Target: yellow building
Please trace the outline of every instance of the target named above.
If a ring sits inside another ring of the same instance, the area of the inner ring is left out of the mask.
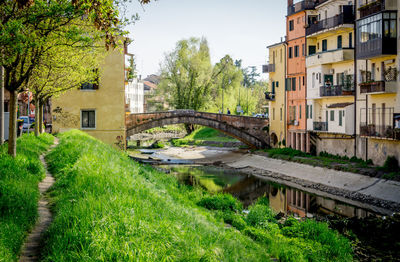
[[[59,97],[52,100],[53,116],[53,132],[63,132],[72,129],[79,129],[106,143],[120,148],[124,148],[126,139],[125,114],[125,54],[118,48],[108,52],[103,64],[99,70],[99,84],[85,84],[79,89],[70,90]],[[127,43],[125,43],[125,53]]]
[[[306,29],[307,39],[307,55],[306,59],[307,73],[307,105],[306,109],[307,129],[311,134],[312,147],[317,153],[324,151],[334,154],[346,155],[350,157],[354,156],[354,137],[355,131],[354,114],[355,110],[354,91],[354,22],[355,18],[353,2],[344,0],[326,0],[315,6],[315,13],[308,17],[308,24]]]
[[[357,108],[357,134],[359,134],[357,145],[358,156],[367,159],[372,159],[375,164],[382,165],[388,156],[394,156],[400,161],[400,85],[398,75],[399,69],[399,61],[398,52],[400,49],[398,34],[400,28],[398,21],[398,11],[400,7],[397,0],[373,1],[360,0],[357,9],[357,29],[359,32],[357,40],[357,75],[358,79]]]
[[[266,99],[269,100],[269,113],[271,145],[273,147],[284,147],[286,144],[286,98],[285,85],[286,63],[286,42],[281,42],[267,47],[269,50],[269,61],[268,65],[264,66],[263,71],[265,73],[269,73],[269,92],[266,93]]]

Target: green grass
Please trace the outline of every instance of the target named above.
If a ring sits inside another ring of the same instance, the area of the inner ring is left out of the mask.
[[[51,199],[54,204],[53,210],[55,215],[54,220],[46,235],[46,248],[44,252],[44,261],[268,261],[269,256],[262,244],[256,242],[232,228],[226,228],[221,220],[215,218],[211,212],[196,205],[203,195],[203,191],[180,185],[175,177],[157,171],[150,167],[141,165],[132,161],[123,153],[115,150],[110,147],[79,131],[71,131],[60,135],[60,144],[47,157],[50,169],[56,178],[56,183],[50,194]]]
[[[199,145],[203,145],[205,141],[210,141],[215,142],[217,143],[210,145],[212,146],[221,147],[223,146],[223,142],[238,142],[238,140],[234,138],[224,134],[217,130],[207,127],[200,127],[190,134],[183,138],[179,139],[175,139],[171,140],[172,145],[175,146]]]
[[[39,196],[38,185],[39,181],[44,177],[44,169],[39,159],[40,154],[46,151],[53,142],[53,136],[46,134],[36,137],[32,134],[28,135],[24,135],[17,140],[17,155],[14,159],[7,154],[7,144],[0,146],[0,261],[16,261],[25,237],[27,233],[33,226],[37,218],[37,205]]]
[[[310,219],[300,221],[292,217],[287,218],[284,222],[278,221],[275,214],[268,205],[268,201],[262,197],[258,202],[250,206],[248,215],[241,213],[233,212],[221,205],[220,211],[215,211],[216,216],[222,218],[225,222],[230,224],[246,235],[258,242],[264,244],[267,252],[280,261],[352,261],[353,257],[353,253],[350,241],[336,231],[329,228],[327,223],[319,222]],[[216,210],[215,204],[208,209]],[[223,199],[222,203],[226,203]]]

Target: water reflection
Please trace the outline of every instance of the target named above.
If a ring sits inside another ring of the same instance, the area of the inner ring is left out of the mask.
[[[171,174],[175,175],[180,182],[192,186],[199,186],[212,193],[222,192],[229,193],[238,198],[243,204],[246,207],[255,202],[259,197],[264,196],[268,197],[270,202],[270,206],[277,212],[292,214],[302,217],[311,217],[316,214],[331,215],[337,215],[345,217],[357,217],[362,218],[371,215],[377,215],[376,212],[369,211],[363,208],[335,200],[313,194],[294,188],[283,185],[253,176],[245,174],[235,170],[229,170],[213,166],[164,166],[161,168],[168,169]]]

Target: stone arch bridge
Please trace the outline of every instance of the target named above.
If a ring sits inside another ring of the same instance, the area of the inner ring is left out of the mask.
[[[193,124],[211,127],[239,140],[253,148],[268,148],[270,141],[268,131],[269,121],[265,118],[261,118],[211,113],[199,112],[192,110],[176,110],[174,111],[162,112],[146,113],[130,114],[126,116],[126,135],[128,137],[133,135],[155,127],[159,127],[167,125],[180,124]]]

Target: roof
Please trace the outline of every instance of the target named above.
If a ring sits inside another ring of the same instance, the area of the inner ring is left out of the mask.
[[[349,106],[349,105],[353,105],[355,103],[349,102],[345,103],[338,103],[332,104],[327,106],[327,108],[343,108]]]
[[[143,81],[144,87],[146,89],[157,89],[157,85],[152,83],[148,81]]]

